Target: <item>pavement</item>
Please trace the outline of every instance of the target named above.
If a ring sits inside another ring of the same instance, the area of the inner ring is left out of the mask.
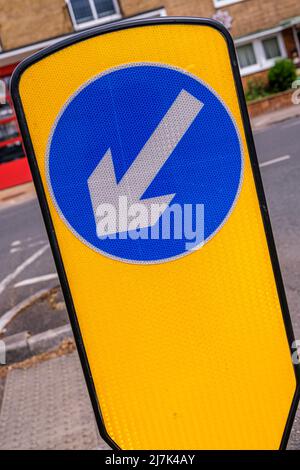
[[[260,129],[263,129],[271,125],[275,124],[300,116],[300,105],[293,105],[288,107],[287,107],[268,113],[255,117],[251,119],[251,124],[253,131]]]
[[[0,375],[0,395],[2,381],[3,399],[0,414],[0,450],[109,450],[110,448],[99,436],[78,357],[76,350],[75,352],[35,363],[31,367],[22,366],[12,369],[4,380]],[[300,412],[295,422],[288,448],[294,450],[300,450]]]
[[[63,339],[65,332],[64,328],[69,329],[69,324],[39,208],[32,185],[0,193],[0,339],[15,338],[15,344],[23,345],[29,351],[39,354],[46,348],[57,347],[57,341]],[[0,369],[0,449],[75,449],[106,448],[97,432],[76,351],[40,360],[38,355],[31,357],[32,363],[6,369],[5,375]],[[259,162],[288,300],[296,339],[300,337],[300,252],[299,248],[300,234],[300,219],[299,215],[300,199],[300,155],[299,144],[300,122],[300,105],[256,118],[252,121]],[[300,449],[300,413],[299,409],[289,443],[290,449]],[[1,320],[17,306],[29,300],[29,304],[17,312],[1,332]],[[44,289],[47,293],[30,304],[30,299]]]
[[[75,352],[40,362],[28,368],[13,369],[7,376],[0,416],[0,450],[77,450],[110,449],[99,436],[76,350]]]
[[[8,188],[0,191],[0,210],[4,209],[11,206],[33,199],[36,197],[34,186],[32,182],[28,182],[21,185]]]

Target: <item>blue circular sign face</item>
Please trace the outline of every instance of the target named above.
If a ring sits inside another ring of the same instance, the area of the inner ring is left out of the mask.
[[[222,226],[230,214],[238,195],[241,182],[243,161],[239,135],[233,119],[225,105],[212,89],[195,77],[182,70],[161,64],[138,64],[126,65],[108,70],[85,84],[69,99],[56,120],[48,145],[47,176],[50,191],[59,214],[75,235],[93,249],[109,257],[132,263],[151,263],[164,262],[188,254],[208,241]]]

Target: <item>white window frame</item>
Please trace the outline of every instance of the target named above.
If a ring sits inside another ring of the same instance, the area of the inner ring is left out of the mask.
[[[244,0],[213,0],[214,5],[216,9],[236,3],[242,2]]]
[[[163,17],[167,16],[167,12],[165,8],[161,8],[157,9],[134,15],[129,18],[128,21],[138,19],[149,19],[154,18]],[[126,18],[125,17],[123,21],[125,21],[128,19]]]
[[[121,14],[118,0],[112,0],[114,5],[115,10],[115,14],[104,16],[98,19],[96,7],[93,0],[88,0],[94,19],[92,20],[81,23],[78,24],[75,17],[71,3],[71,0],[65,0],[68,7],[69,11],[72,21],[74,29],[77,31],[105,23],[117,20],[121,18]]]
[[[241,76],[245,76],[266,70],[272,67],[275,63],[278,58],[267,59],[265,53],[263,42],[265,39],[269,39],[275,37],[277,38],[281,55],[279,58],[286,58],[287,54],[283,38],[281,32],[277,32],[254,38],[251,40],[244,38],[244,40],[239,40],[235,42],[237,48],[244,45],[251,43],[253,46],[254,52],[257,62],[257,63],[247,67],[240,68]]]

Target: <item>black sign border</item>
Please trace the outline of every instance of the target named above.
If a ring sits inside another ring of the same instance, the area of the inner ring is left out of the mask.
[[[11,79],[11,95],[22,136],[40,206],[58,273],[78,351],[86,382],[100,434],[104,441],[115,450],[121,450],[109,435],[105,426],[83,342],[69,286],[45,194],[27,124],[19,92],[19,84],[22,75],[27,68],[39,61],[60,50],[77,43],[100,35],[136,27],[163,25],[195,25],[208,26],[215,29],[222,34],[225,39],[228,48],[245,134],[263,222],[283,317],[287,336],[292,354],[292,344],[295,340],[285,292],[265,197],[246,103],[233,40],[227,29],[220,23],[211,19],[188,17],[163,17],[163,18],[135,20],[125,20],[98,27],[76,34],[49,47],[23,60],[16,68]],[[300,398],[300,364],[294,364],[294,370],[296,381],[296,388],[279,449],[284,450],[287,445]]]

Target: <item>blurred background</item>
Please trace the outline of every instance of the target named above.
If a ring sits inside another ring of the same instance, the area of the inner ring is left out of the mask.
[[[30,0],[0,0],[0,360],[3,364],[0,370],[0,449],[13,448],[51,449],[86,448],[105,447],[97,435],[63,299],[33,185],[29,167],[18,128],[9,91],[9,82],[14,69],[21,60],[46,47],[81,31],[129,18],[151,18],[167,16],[193,16],[213,18],[223,23],[234,38],[241,74],[274,232],[296,337],[300,339],[300,313],[299,309],[300,289],[300,152],[299,143],[300,121],[300,0]],[[297,416],[289,447],[300,449],[300,422]]]
[[[9,79],[15,67],[21,60],[37,51],[79,31],[126,18],[150,18],[166,16],[194,16],[211,17],[221,22],[229,29],[235,40],[243,82],[251,116],[255,116],[267,111],[272,111],[291,104],[289,93],[274,97],[274,93],[283,92],[289,89],[293,80],[292,64],[300,68],[300,8],[298,0],[285,0],[278,2],[267,0],[263,2],[256,0],[190,0],[186,1],[174,0],[91,0],[14,0],[8,1],[0,0],[0,79],[4,80],[7,87],[6,102],[0,108],[0,189],[30,181],[30,173],[22,148],[22,144],[13,113],[8,89]],[[270,71],[278,59],[283,59],[281,64],[271,75]],[[259,103],[253,103],[257,98],[268,98]]]

